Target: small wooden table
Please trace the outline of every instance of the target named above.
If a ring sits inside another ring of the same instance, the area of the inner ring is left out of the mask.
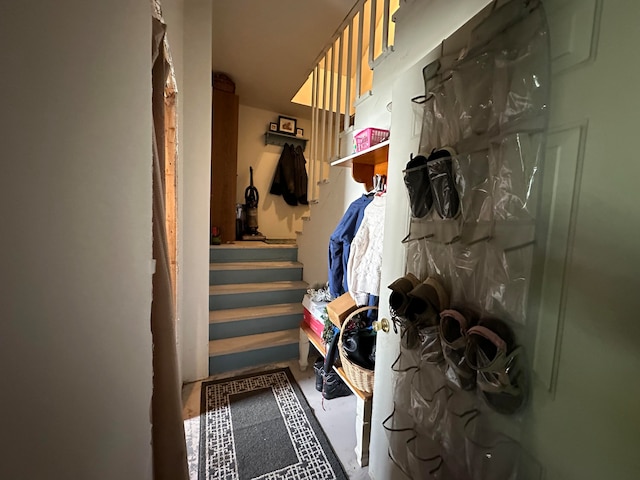
[[[341,366],[333,366],[334,369],[354,394],[356,398],[356,444],[355,451],[358,464],[363,467],[368,465],[369,458],[372,394],[360,390],[355,387],[347,377]],[[312,330],[308,324],[303,321],[300,325],[299,360],[300,367],[302,371],[306,370],[308,364],[309,344],[311,343],[322,356],[326,357],[326,349],[320,337]]]

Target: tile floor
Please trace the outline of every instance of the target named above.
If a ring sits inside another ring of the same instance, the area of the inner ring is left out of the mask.
[[[288,366],[320,423],[340,460],[350,480],[369,480],[368,469],[357,464],[354,448],[356,443],[355,422],[356,401],[354,395],[324,401],[323,409],[321,394],[315,390],[315,375],[313,369],[313,363],[316,358],[315,353],[310,353],[309,364],[306,371],[301,371],[297,360],[213,376],[209,380],[281,367]],[[201,381],[184,385],[183,390],[183,414],[190,476],[190,480],[198,480],[198,458],[200,431],[200,409]]]

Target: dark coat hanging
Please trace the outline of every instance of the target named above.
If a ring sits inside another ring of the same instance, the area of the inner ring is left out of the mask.
[[[307,194],[307,185],[308,181],[306,169],[306,160],[301,146],[294,147],[293,145],[285,144],[276,169],[270,190],[270,193],[276,195],[282,195],[285,201],[288,205],[295,206],[299,204],[308,205]]]

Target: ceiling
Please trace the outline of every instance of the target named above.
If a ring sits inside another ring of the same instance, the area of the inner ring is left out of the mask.
[[[354,5],[356,0],[213,0],[213,31],[212,70],[227,73],[236,84],[236,92],[241,104],[296,117],[310,117],[310,108],[289,102],[308,77],[318,56]]]

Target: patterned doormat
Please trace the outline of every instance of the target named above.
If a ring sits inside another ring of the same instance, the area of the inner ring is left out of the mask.
[[[201,419],[199,480],[299,479],[318,480],[348,480],[344,470],[289,369],[285,368],[251,375],[202,383]]]

